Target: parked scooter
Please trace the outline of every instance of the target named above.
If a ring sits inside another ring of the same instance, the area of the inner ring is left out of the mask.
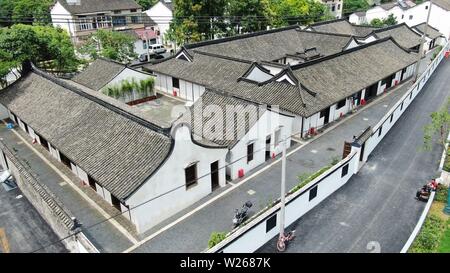
[[[240,225],[247,217],[248,213],[248,209],[252,207],[252,203],[249,201],[247,201],[242,207],[240,211],[238,210],[240,209],[235,209],[235,215],[233,219],[233,222],[234,228]]]
[[[438,186],[438,183],[433,179],[416,192],[416,198],[417,200],[426,202],[428,201],[432,191],[436,191]]]

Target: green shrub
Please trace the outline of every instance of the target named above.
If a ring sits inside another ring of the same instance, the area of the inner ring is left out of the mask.
[[[440,184],[437,189],[435,197],[435,201],[439,202],[443,202],[445,203],[447,202],[448,194],[448,187],[447,187],[444,185]]]
[[[436,252],[439,245],[440,239],[445,228],[445,222],[437,216],[433,215],[429,215],[426,220],[419,234],[416,238],[409,252],[418,253],[425,253]]]
[[[208,242],[208,247],[211,248],[218,244],[226,238],[226,233],[224,232],[212,232],[210,238]]]

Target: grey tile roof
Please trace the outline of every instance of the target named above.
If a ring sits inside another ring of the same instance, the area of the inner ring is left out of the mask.
[[[172,139],[166,135],[155,131],[153,127],[135,116],[106,102],[93,97],[78,89],[39,71],[31,72],[0,92],[0,102],[33,128],[36,132],[47,140],[94,179],[119,199],[125,199],[143,184],[159,167],[171,153],[172,145]]]
[[[177,123],[184,122],[190,124],[194,140],[204,145],[209,146],[227,147],[231,148],[243,137],[247,134],[266,110],[264,107],[249,101],[234,97],[228,94],[207,90],[190,108],[190,110],[181,117]],[[214,114],[210,115],[211,108],[215,110]],[[232,108],[236,112],[230,112]]]
[[[450,11],[450,0],[433,0],[433,4],[434,4],[448,11]]]
[[[132,0],[70,0],[72,1],[64,0],[58,0],[59,3],[72,14],[79,14],[97,12],[101,12],[119,10],[141,9],[141,6]],[[77,4],[70,4],[74,2]]]
[[[328,33],[332,33],[343,34],[362,37],[366,36],[376,29],[375,27],[362,26],[354,25],[350,23],[345,19],[338,19],[336,20],[327,21],[315,24],[309,26],[312,30],[317,31]]]
[[[417,58],[416,54],[407,52],[402,48],[393,39],[389,37],[342,52],[298,65],[292,66],[292,72],[301,85],[294,85],[273,81],[257,84],[243,80],[238,81],[248,70],[252,66],[252,62],[245,61],[197,51],[193,53],[193,62],[184,61],[173,58],[155,65],[146,65],[146,69],[179,78],[202,85],[210,89],[222,91],[237,97],[261,104],[276,105],[286,111],[307,117],[346,97],[351,95],[392,74],[415,62]]]
[[[443,34],[441,33],[436,29],[429,25],[428,24],[427,31],[427,36],[432,39],[434,39],[443,36]],[[421,34],[423,34],[425,30],[425,23],[424,23],[411,27],[416,30]]]
[[[81,72],[73,77],[72,80],[89,88],[98,91],[106,85],[112,80],[121,72],[127,67],[122,64],[102,58],[99,58],[93,62],[86,68]]]
[[[326,55],[332,54],[341,51],[343,46],[348,42],[350,36],[342,35],[334,35],[327,33],[313,33],[306,31],[299,30],[298,26],[291,26],[289,27],[254,33],[247,35],[240,35],[196,44],[186,45],[187,49],[220,55],[235,58],[253,61],[272,61],[283,58],[288,54],[295,54],[298,52],[302,52],[310,48],[316,47],[321,54]]]
[[[162,0],[158,1],[160,2],[170,10],[173,11],[174,3],[171,1]]]
[[[336,56],[330,56],[318,61],[292,67],[293,73],[306,88],[317,93],[315,99],[320,101],[308,107],[308,113],[312,114],[321,110],[351,95],[416,62],[417,58],[417,53],[410,53],[398,46],[396,42],[390,38],[386,38],[375,42],[364,45],[358,48],[354,48]]]
[[[420,45],[420,35],[419,35],[411,29],[404,23],[392,26],[375,30],[374,29],[374,33],[380,38],[385,38],[391,36],[401,46],[405,48],[409,48],[410,49]]]

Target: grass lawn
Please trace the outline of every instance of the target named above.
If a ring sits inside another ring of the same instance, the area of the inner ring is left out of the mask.
[[[443,210],[446,204],[447,196],[447,189],[441,189],[436,196],[435,200],[432,205],[422,228],[408,252],[413,253],[450,253],[450,216],[443,213]]]

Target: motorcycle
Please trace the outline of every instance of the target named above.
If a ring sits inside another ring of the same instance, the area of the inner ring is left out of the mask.
[[[438,187],[438,183],[433,179],[428,183],[426,185],[422,186],[422,188],[416,192],[416,198],[417,200],[426,202],[428,201],[432,191],[436,191],[437,187]]]
[[[279,252],[284,252],[286,249],[287,244],[295,238],[295,230],[282,234],[284,235],[280,236],[277,242],[277,248]]]
[[[247,201],[242,207],[240,211],[238,210],[240,209],[235,209],[235,214],[233,220],[233,224],[235,229],[238,226],[247,218],[248,214],[248,209],[252,207],[252,203],[249,201]]]

